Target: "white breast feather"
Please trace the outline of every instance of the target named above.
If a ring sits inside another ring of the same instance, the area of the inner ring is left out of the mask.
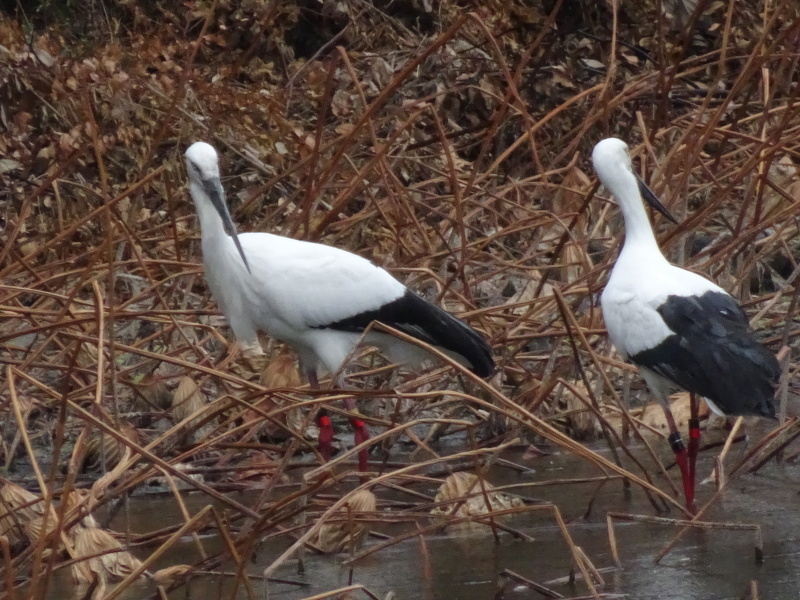
[[[666,325],[657,310],[671,295],[690,296],[712,291],[726,293],[720,287],[701,276],[669,264],[665,261],[659,264],[637,265],[625,264],[619,260],[601,297],[601,305],[609,336],[615,347],[625,358],[656,346],[669,336],[675,333]]]

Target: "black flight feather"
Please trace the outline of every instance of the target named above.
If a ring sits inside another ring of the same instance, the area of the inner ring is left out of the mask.
[[[465,323],[439,307],[428,302],[410,290],[406,290],[403,296],[374,310],[363,312],[357,315],[320,327],[355,333],[361,333],[374,321],[382,323],[433,346],[439,347],[462,356],[471,366],[471,370],[480,377],[487,377],[494,372],[494,363],[491,353],[491,349],[481,335]]]
[[[731,297],[724,293],[709,291],[700,296],[671,296],[657,309],[667,325],[675,334],[668,337],[655,347],[631,356],[632,362],[647,368],[668,379],[680,387],[708,398],[725,414],[775,417],[773,401],[775,390],[780,374],[779,363],[772,353],[759,344],[749,326],[746,315]]]

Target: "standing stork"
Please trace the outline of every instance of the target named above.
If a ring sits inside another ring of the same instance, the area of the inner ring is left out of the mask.
[[[334,247],[263,233],[237,233],[229,212],[220,180],[217,152],[210,144],[196,141],[185,153],[190,192],[199,216],[205,276],[212,294],[228,321],[238,341],[250,345],[258,343],[257,332],[261,331],[290,345],[299,355],[301,366],[312,388],[318,388],[317,369],[321,367],[337,374],[360,341],[378,347],[394,362],[420,361],[431,357],[430,353],[389,334],[366,330],[373,321],[378,321],[441,350],[469,368],[480,377],[487,377],[495,370],[491,350],[482,336],[463,322],[409,290],[386,271],[360,256]],[[318,418],[320,452],[326,460],[330,459],[333,430],[330,419],[323,410]],[[369,434],[363,421],[355,417],[350,419],[357,445],[367,440]],[[365,448],[359,454],[360,469],[366,470],[367,456]],[[354,399],[347,402],[348,411],[355,408]]]
[[[681,472],[687,507],[694,513],[695,464],[700,433],[695,394],[704,397],[711,410],[720,415],[752,415],[775,418],[773,399],[780,372],[778,361],[773,354],[758,343],[742,309],[726,291],[703,277],[670,264],[660,251],[642,201],[642,197],[674,223],[673,218],[633,171],[627,145],[619,139],[611,138],[599,141],[592,153],[593,165],[603,185],[615,198],[623,213],[625,225],[624,244],[601,298],[602,311],[610,339],[622,357],[633,362],[664,409],[670,432],[669,440]],[[690,393],[691,407],[689,450],[685,448],[668,403],[670,388],[682,388]]]

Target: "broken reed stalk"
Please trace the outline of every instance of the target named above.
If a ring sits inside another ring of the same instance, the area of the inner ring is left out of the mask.
[[[650,475],[642,463],[636,458],[623,441],[600,413],[599,404],[595,398],[583,369],[579,368],[587,391],[592,399],[591,409],[602,426],[604,439],[609,447],[616,464],[621,467],[621,463],[611,440],[612,435],[617,444],[624,450],[626,454],[640,469],[648,483],[653,483]],[[553,293],[563,318],[568,334],[573,330],[598,370],[602,375],[603,369],[599,367],[599,360],[597,355],[583,333],[574,315],[567,305],[558,287],[553,287]],[[607,384],[628,422],[633,424],[630,416],[605,375],[603,375],[604,383]],[[666,475],[666,471],[662,463],[653,450],[649,443],[645,440],[644,445],[662,474]],[[580,356],[572,335],[569,336],[576,362],[580,363]],[[673,494],[677,494],[678,490],[671,478],[665,477],[673,489]],[[637,427],[632,427],[638,436],[644,440]],[[626,487],[630,483],[626,479],[622,481]],[[655,501],[647,494],[656,509]]]
[[[500,574],[498,578],[498,584],[499,590],[495,597],[497,599],[502,598],[505,585],[504,579],[508,579],[521,583],[537,592],[546,598],[564,598],[563,595],[549,588],[542,584],[525,577],[515,572],[505,568]]]
[[[606,514],[609,544],[614,562],[617,567],[622,567],[616,540],[616,535],[614,531],[614,520],[620,521],[657,524],[684,527],[684,532],[689,528],[708,530],[734,530],[753,531],[755,540],[754,547],[754,556],[757,563],[763,562],[763,542],[761,534],[761,526],[757,524],[752,524],[690,520],[673,519],[643,515],[637,515],[615,512],[610,512]]]
[[[723,447],[718,456],[715,457],[715,466],[712,475],[716,480],[718,489],[725,485],[724,460],[728,453],[733,442],[736,438],[736,435],[741,427],[743,422],[743,417],[739,416],[734,423],[727,437]]]

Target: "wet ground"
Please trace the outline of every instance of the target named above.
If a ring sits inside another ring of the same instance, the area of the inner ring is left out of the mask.
[[[748,475],[734,482],[721,500],[708,514],[706,520],[761,524],[764,543],[764,563],[759,565],[754,558],[754,534],[747,531],[694,531],[685,536],[659,565],[653,559],[678,530],[670,526],[636,523],[619,523],[615,528],[623,568],[604,573],[605,585],[601,592],[642,600],[660,599],[706,600],[750,598],[751,581],[756,582],[760,599],[800,599],[800,467],[771,463],[757,475]],[[572,586],[562,580],[569,574],[570,553],[549,513],[542,511],[517,516],[508,524],[535,538],[533,542],[516,541],[508,534],[502,534],[498,546],[491,534],[465,535],[435,534],[408,540],[367,558],[356,565],[352,573],[353,583],[361,584],[382,599],[391,591],[400,599],[449,600],[495,599],[499,572],[508,569],[551,588],[566,597],[586,595],[586,586],[579,582]],[[569,524],[569,532],[597,568],[613,567],[605,520],[608,511],[653,515],[653,509],[642,493],[635,490],[627,499],[620,482],[607,483],[595,494],[597,483],[527,489],[522,493],[556,503]],[[297,575],[297,561],[291,559],[273,576],[307,584],[303,587],[280,584],[269,585],[269,599],[296,600],[347,585],[350,571],[340,566],[344,556],[305,556],[305,575]],[[494,485],[598,475],[595,468],[569,455],[539,458],[534,471],[520,474],[505,468],[495,468],[489,479]],[[170,498],[135,498],[129,516],[131,531],[153,530],[182,519]],[[188,597],[197,600],[228,598],[230,581],[208,578],[191,581]],[[288,546],[284,541],[261,548],[250,568],[256,575]],[[190,539],[184,547],[168,555],[160,566],[193,561],[197,555]],[[503,598],[524,600],[542,597],[538,592],[508,583]],[[53,585],[51,598],[61,598],[68,585],[68,575]],[[714,492],[712,483],[698,488],[700,503]],[[710,456],[697,466],[700,476],[710,473]],[[591,498],[595,497],[591,513],[584,519]],[[111,525],[121,531],[125,525],[119,520]],[[182,590],[173,597],[185,598],[187,590]],[[204,504],[198,495],[196,509]],[[263,587],[255,586],[262,598]],[[369,538],[366,545],[379,543]]]

